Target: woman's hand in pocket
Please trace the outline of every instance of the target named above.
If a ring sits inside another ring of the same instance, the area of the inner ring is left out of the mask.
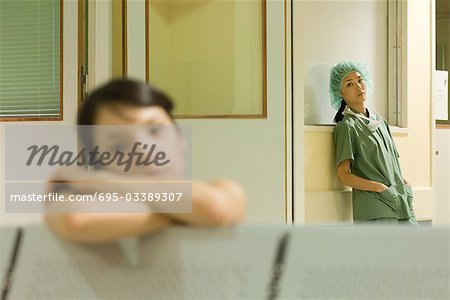
[[[388,189],[388,187],[382,183],[377,183],[376,192],[380,193]]]

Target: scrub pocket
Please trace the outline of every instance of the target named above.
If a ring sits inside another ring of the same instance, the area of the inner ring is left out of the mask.
[[[412,189],[408,184],[407,186],[405,183],[404,188],[406,192],[408,205],[412,208],[412,204],[413,198]]]
[[[407,197],[407,202],[409,207],[410,213],[414,218],[415,216],[415,214],[413,208],[413,195],[411,186],[405,184],[404,187]]]
[[[392,209],[395,211],[398,209],[398,200],[397,198],[398,194],[394,186],[390,186],[390,187],[383,191],[378,194],[380,194],[382,198],[381,200]]]

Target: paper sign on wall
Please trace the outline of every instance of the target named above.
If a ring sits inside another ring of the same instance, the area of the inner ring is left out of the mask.
[[[448,120],[448,93],[449,88],[448,77],[448,71],[435,70],[434,98],[435,116],[436,120]]]

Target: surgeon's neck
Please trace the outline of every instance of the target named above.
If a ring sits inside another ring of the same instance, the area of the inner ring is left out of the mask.
[[[356,112],[362,113],[363,115],[368,116],[368,111],[367,111],[365,106],[362,102],[362,104],[353,105],[351,106],[349,105],[352,110]]]

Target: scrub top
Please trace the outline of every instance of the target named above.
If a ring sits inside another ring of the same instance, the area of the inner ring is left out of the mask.
[[[334,130],[334,139],[336,147],[336,168],[343,160],[351,160],[351,173],[361,177],[370,180],[382,183],[389,188],[380,193],[353,189],[352,195],[353,213],[353,217],[354,221],[364,221],[378,218],[393,217],[399,219],[415,218],[412,204],[413,198],[411,187],[405,184],[401,172],[398,158],[399,156],[390,132],[387,122],[378,115],[374,114],[370,117],[381,121],[377,129],[372,132],[365,124],[367,121],[345,113],[343,120],[337,124]]]

